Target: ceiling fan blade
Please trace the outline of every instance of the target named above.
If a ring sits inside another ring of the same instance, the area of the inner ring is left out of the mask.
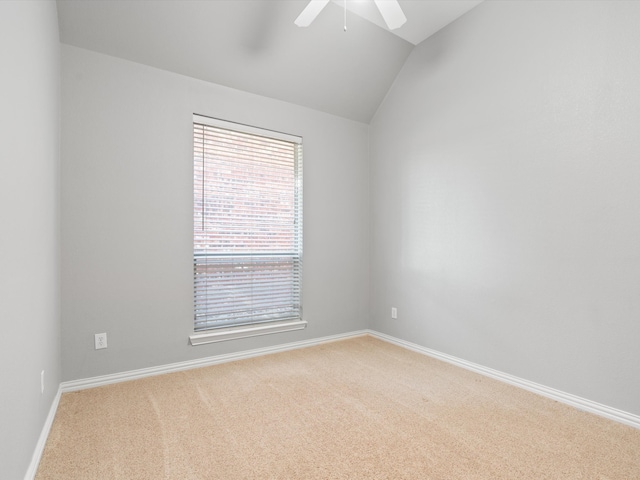
[[[374,0],[374,1],[387,25],[390,30],[393,30],[403,25],[407,20],[397,0]]]
[[[318,15],[325,7],[329,2],[331,0],[311,0],[306,7],[297,18],[294,23],[300,27],[305,27],[309,26]]]

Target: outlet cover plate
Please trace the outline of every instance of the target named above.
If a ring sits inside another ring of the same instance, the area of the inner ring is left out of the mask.
[[[98,333],[100,334],[95,334],[95,348],[96,350],[100,349],[104,349],[107,348],[107,334],[105,333]]]

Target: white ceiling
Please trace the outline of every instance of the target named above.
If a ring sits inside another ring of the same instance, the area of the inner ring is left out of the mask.
[[[57,0],[61,42],[253,93],[286,101],[366,123],[370,121],[414,45],[418,43],[478,4],[481,0],[399,0],[408,20],[406,24],[392,33],[388,31],[371,0],[348,0],[347,33],[343,28],[343,1],[330,3],[308,28],[294,26],[294,20],[307,4],[307,0],[151,0],[145,1],[95,0]]]
[[[391,32],[416,46],[421,42],[483,1],[484,0],[398,0],[408,21],[401,27]],[[366,0],[349,0],[346,5],[348,10],[386,30],[388,29],[381,15],[373,2]],[[339,6],[344,6],[344,0],[332,0]]]

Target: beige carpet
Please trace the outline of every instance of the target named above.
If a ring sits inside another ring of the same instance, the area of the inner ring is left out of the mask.
[[[361,337],[314,347],[107,386],[63,394],[36,479],[150,479],[522,479],[640,479],[640,430],[633,429],[370,337]]]

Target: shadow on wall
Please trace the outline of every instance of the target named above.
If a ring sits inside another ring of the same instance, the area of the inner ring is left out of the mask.
[[[250,21],[246,22],[245,39],[243,44],[247,52],[252,55],[257,56],[264,53],[269,50],[274,40],[279,27],[277,19],[281,18],[280,12],[282,8],[279,2],[269,2],[265,1],[260,3],[259,7],[255,9],[255,4],[251,3],[251,9],[246,11],[246,15],[250,17]]]

